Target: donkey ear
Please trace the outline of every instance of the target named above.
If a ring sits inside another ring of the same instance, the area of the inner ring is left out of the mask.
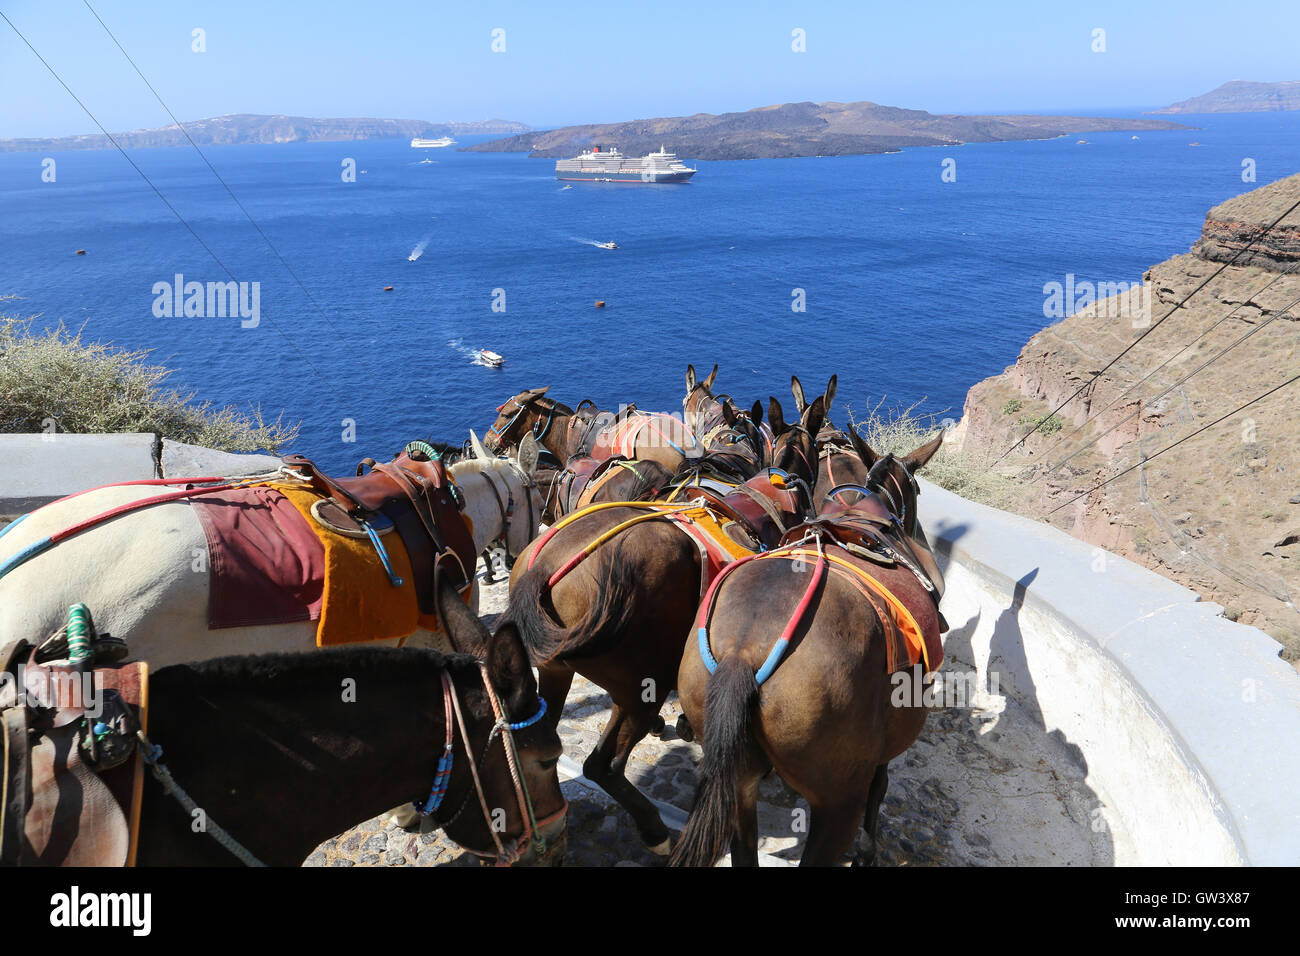
[[[943,441],[945,431],[941,430],[936,438],[918,448],[906,456],[902,460],[910,473],[925,466],[939,449]]]
[[[490,643],[490,634],[475,612],[466,605],[448,575],[437,575],[437,609],[446,635],[454,651],[481,656]]]
[[[703,382],[705,388],[711,390],[715,381],[718,370],[718,365],[715,363],[711,372],[707,378]]]
[[[784,420],[783,410],[778,400],[774,397],[769,397],[769,408],[768,415],[769,423],[774,437],[778,437],[786,431],[787,427]]]
[[[870,469],[880,457],[862,438],[855,429],[850,425],[848,429],[848,434],[855,450],[864,465]]]
[[[825,417],[825,404],[823,396],[818,396],[808,407],[807,411],[803,414],[801,422],[814,438],[820,430]]]
[[[801,416],[806,409],[808,404],[805,399],[804,391],[802,385],[797,376],[792,375],[792,381],[791,388],[795,401],[797,411]]]
[[[695,389],[697,381],[696,373],[693,364],[688,364],[686,375],[686,385],[688,394]]]
[[[760,401],[756,399],[750,411],[750,419],[752,423],[756,425],[761,424],[763,415],[763,409]]]
[[[540,455],[540,447],[532,432],[528,430],[520,442],[517,453],[517,460],[524,474],[531,477],[536,471]]]
[[[486,661],[489,678],[494,688],[500,696],[507,715],[514,721],[525,719],[536,712],[538,705],[537,686],[528,655],[515,624],[506,622],[487,642]],[[458,598],[453,602],[464,607],[464,602]]]
[[[825,400],[825,411],[828,416],[833,403],[837,388],[837,374],[833,374],[829,381],[824,394]]]
[[[483,445],[475,432],[471,429],[470,434],[471,446],[474,458],[486,460],[492,457]]]
[[[722,401],[722,409],[723,417],[728,426],[734,426],[738,418],[738,416],[733,404],[729,401]]]
[[[544,395],[549,390],[550,386],[546,386],[539,389],[533,389],[520,393],[516,400],[519,405],[524,405]]]

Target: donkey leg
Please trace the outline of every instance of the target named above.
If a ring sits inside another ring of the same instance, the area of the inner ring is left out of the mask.
[[[800,862],[800,866],[839,866],[846,852],[850,849],[863,817],[864,806],[860,803],[848,803],[813,809],[810,820],[809,833]]]
[[[881,764],[877,768],[871,783],[862,825],[865,837],[860,843],[854,857],[852,866],[871,866],[876,856],[878,841],[878,824],[879,810],[888,787],[888,764]]]
[[[670,834],[657,809],[624,775],[627,760],[633,748],[645,735],[656,715],[656,711],[632,713],[614,703],[609,721],[596,747],[584,762],[583,769],[584,776],[601,787],[631,815],[643,843],[658,855],[666,855],[670,848]]]
[[[551,663],[545,663],[538,668],[538,693],[545,702],[547,709],[547,717],[554,726],[558,727],[569,691],[575,675],[574,670],[566,665]]]

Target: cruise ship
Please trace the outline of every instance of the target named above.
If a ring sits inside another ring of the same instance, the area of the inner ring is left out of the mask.
[[[625,157],[617,149],[596,146],[577,157],[556,162],[556,177],[560,180],[576,180],[606,182],[682,183],[687,181],[698,171],[681,163],[674,153],[668,152],[663,148],[640,159]]]
[[[453,145],[457,142],[451,137],[444,137],[437,139],[426,139],[417,137],[412,139],[410,145],[413,148],[439,148]]]

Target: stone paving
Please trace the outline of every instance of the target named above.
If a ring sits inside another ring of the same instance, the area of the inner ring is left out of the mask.
[[[1045,731],[1010,698],[977,696],[970,706],[932,711],[917,743],[891,765],[889,789],[881,813],[877,865],[1108,865],[1114,861],[1115,826],[1104,804],[1085,782],[1085,772],[1071,746]],[[596,742],[609,714],[609,699],[600,688],[579,677],[573,683],[560,728],[566,756],[560,771],[570,808],[566,864],[584,866],[660,866],[665,861],[642,847],[629,817],[609,796],[574,774]],[[321,845],[304,864],[316,866],[476,866],[479,862],[435,832],[408,833],[375,818]],[[678,810],[665,820],[682,819],[691,806],[701,747],[678,738],[673,724],[681,709],[673,696],[662,710],[667,726],[662,738],[648,737],[632,752],[626,776],[651,798]],[[807,804],[773,773],[760,786],[759,824],[764,865],[789,865],[800,858]],[[485,589],[481,607],[486,621],[493,621],[502,604],[501,585]],[[961,667],[946,661],[944,670]]]

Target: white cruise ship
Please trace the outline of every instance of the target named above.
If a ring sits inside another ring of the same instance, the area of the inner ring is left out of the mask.
[[[556,177],[560,180],[574,180],[608,182],[683,183],[689,180],[698,170],[686,166],[672,153],[663,148],[640,159],[625,157],[617,149],[595,146],[577,158],[556,161]]]
[[[444,137],[437,139],[413,138],[410,144],[412,148],[439,148],[453,145],[457,142],[451,137]]]

